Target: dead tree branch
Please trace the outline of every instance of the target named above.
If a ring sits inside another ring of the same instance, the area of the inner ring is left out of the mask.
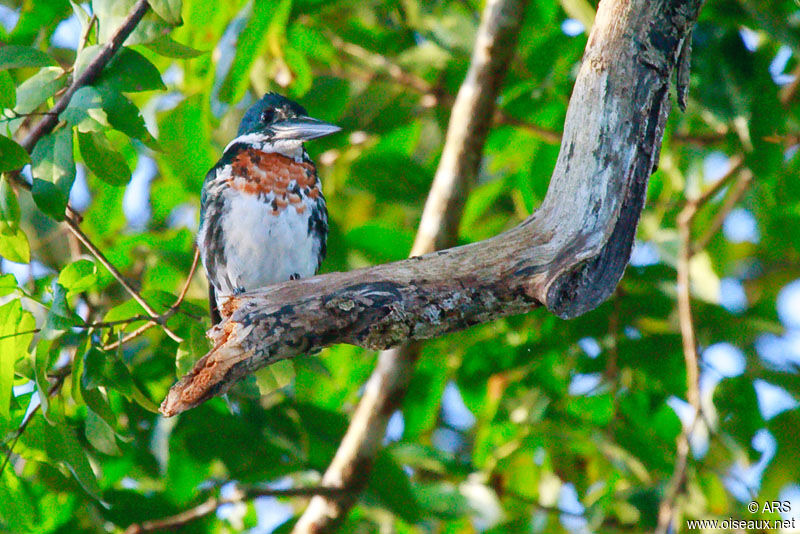
[[[495,109],[495,102],[515,46],[526,2],[515,0],[489,2],[484,12],[469,70],[456,98],[451,114],[444,149],[425,206],[410,256],[414,257],[454,245],[467,191],[477,176],[483,148]],[[333,531],[344,519],[367,481],[390,417],[405,396],[419,351],[418,343],[407,343],[400,347],[382,351],[346,433],[322,480],[323,485],[350,490],[338,498],[315,496],[294,528],[296,533]]]
[[[540,208],[521,225],[489,240],[397,262],[345,273],[332,273],[264,288],[234,298],[222,308],[227,318],[209,333],[215,347],[170,392],[161,407],[164,415],[174,415],[227,390],[238,378],[273,362],[311,352],[336,343],[349,343],[371,348],[385,348],[413,339],[426,339],[509,315],[523,313],[541,305],[563,318],[575,317],[596,307],[612,293],[627,265],[650,174],[657,163],[665,122],[670,108],[669,84],[682,45],[699,12],[701,0],[607,0],[600,5],[567,113],[561,148],[546,197]]]

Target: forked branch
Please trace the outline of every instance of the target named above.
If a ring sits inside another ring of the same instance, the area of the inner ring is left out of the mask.
[[[560,152],[543,205],[520,226],[482,242],[450,249],[407,260],[346,273],[333,273],[273,286],[242,295],[223,306],[227,318],[210,332],[215,347],[171,390],[161,409],[165,415],[174,415],[228,389],[236,380],[263,366],[338,343],[349,343],[371,348],[386,348],[411,339],[424,339],[544,305],[559,317],[572,318],[594,308],[612,293],[627,264],[648,181],[657,161],[669,105],[669,85],[681,47],[699,12],[701,0],[606,0],[600,4],[568,110]]]

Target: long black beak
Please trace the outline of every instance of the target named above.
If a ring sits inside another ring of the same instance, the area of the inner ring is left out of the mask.
[[[290,118],[270,125],[269,127],[274,133],[274,139],[281,139],[307,141],[335,133],[341,130],[341,128],[332,124],[306,116]]]

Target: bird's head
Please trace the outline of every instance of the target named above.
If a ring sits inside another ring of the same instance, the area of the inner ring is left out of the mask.
[[[298,104],[276,93],[267,93],[247,110],[241,122],[238,135],[255,134],[265,135],[269,140],[280,140],[307,141],[338,132],[340,128],[334,125],[308,116],[306,110]]]

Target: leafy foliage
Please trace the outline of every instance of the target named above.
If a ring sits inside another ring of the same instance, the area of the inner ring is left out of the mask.
[[[228,394],[170,421],[154,412],[172,382],[207,350],[205,280],[197,274],[176,313],[167,314],[190,271],[202,178],[235,133],[244,108],[264,91],[277,90],[301,101],[313,116],[340,125],[346,132],[307,145],[323,177],[332,222],[326,271],[345,270],[407,256],[446,132],[450,105],[468,66],[479,15],[473,2],[364,2],[152,0],[149,12],[96,82],[75,92],[56,130],[40,140],[30,156],[18,144],[76,73],[86,68],[131,9],[135,1],[93,0],[90,4],[18,1],[0,10],[0,107],[4,108],[0,133],[0,229],[0,302],[0,454],[14,453],[0,475],[0,530],[16,532],[121,532],[131,524],[179,513],[216,493],[226,483],[313,486],[330,461],[374,363],[374,353],[343,345],[262,371]],[[797,151],[800,109],[789,75],[797,72],[799,7],[794,3],[721,0],[705,6],[696,30],[689,107],[685,114],[672,113],[638,233],[639,247],[617,293],[599,309],[567,323],[539,310],[426,342],[401,413],[394,416],[386,445],[344,530],[391,528],[399,532],[559,532],[584,523],[594,530],[651,530],[673,471],[687,385],[675,299],[676,218],[686,199],[706,190],[737,154],[756,177],[723,226],[691,262],[695,327],[703,361],[704,420],[692,437],[693,455],[680,508],[685,517],[751,518],[742,502],[783,498],[800,477],[797,403],[776,401],[800,398],[798,292],[788,283],[800,277],[800,156]],[[559,150],[555,143],[588,34],[569,16],[589,23],[596,1],[531,2],[516,55],[502,89],[499,118],[486,143],[484,168],[467,201],[458,239],[462,244],[481,240],[521,222],[541,203]],[[289,524],[303,510],[305,499],[261,499],[199,519],[186,528],[200,532],[239,530],[265,520],[267,507]],[[179,344],[156,325],[119,344],[146,324],[146,313],[97,259],[86,253],[61,225],[68,202],[82,214],[81,229],[182,340]],[[698,212],[693,232],[699,240],[725,205],[727,186]],[[30,162],[20,175],[31,182],[32,194],[13,186],[8,174]]]

